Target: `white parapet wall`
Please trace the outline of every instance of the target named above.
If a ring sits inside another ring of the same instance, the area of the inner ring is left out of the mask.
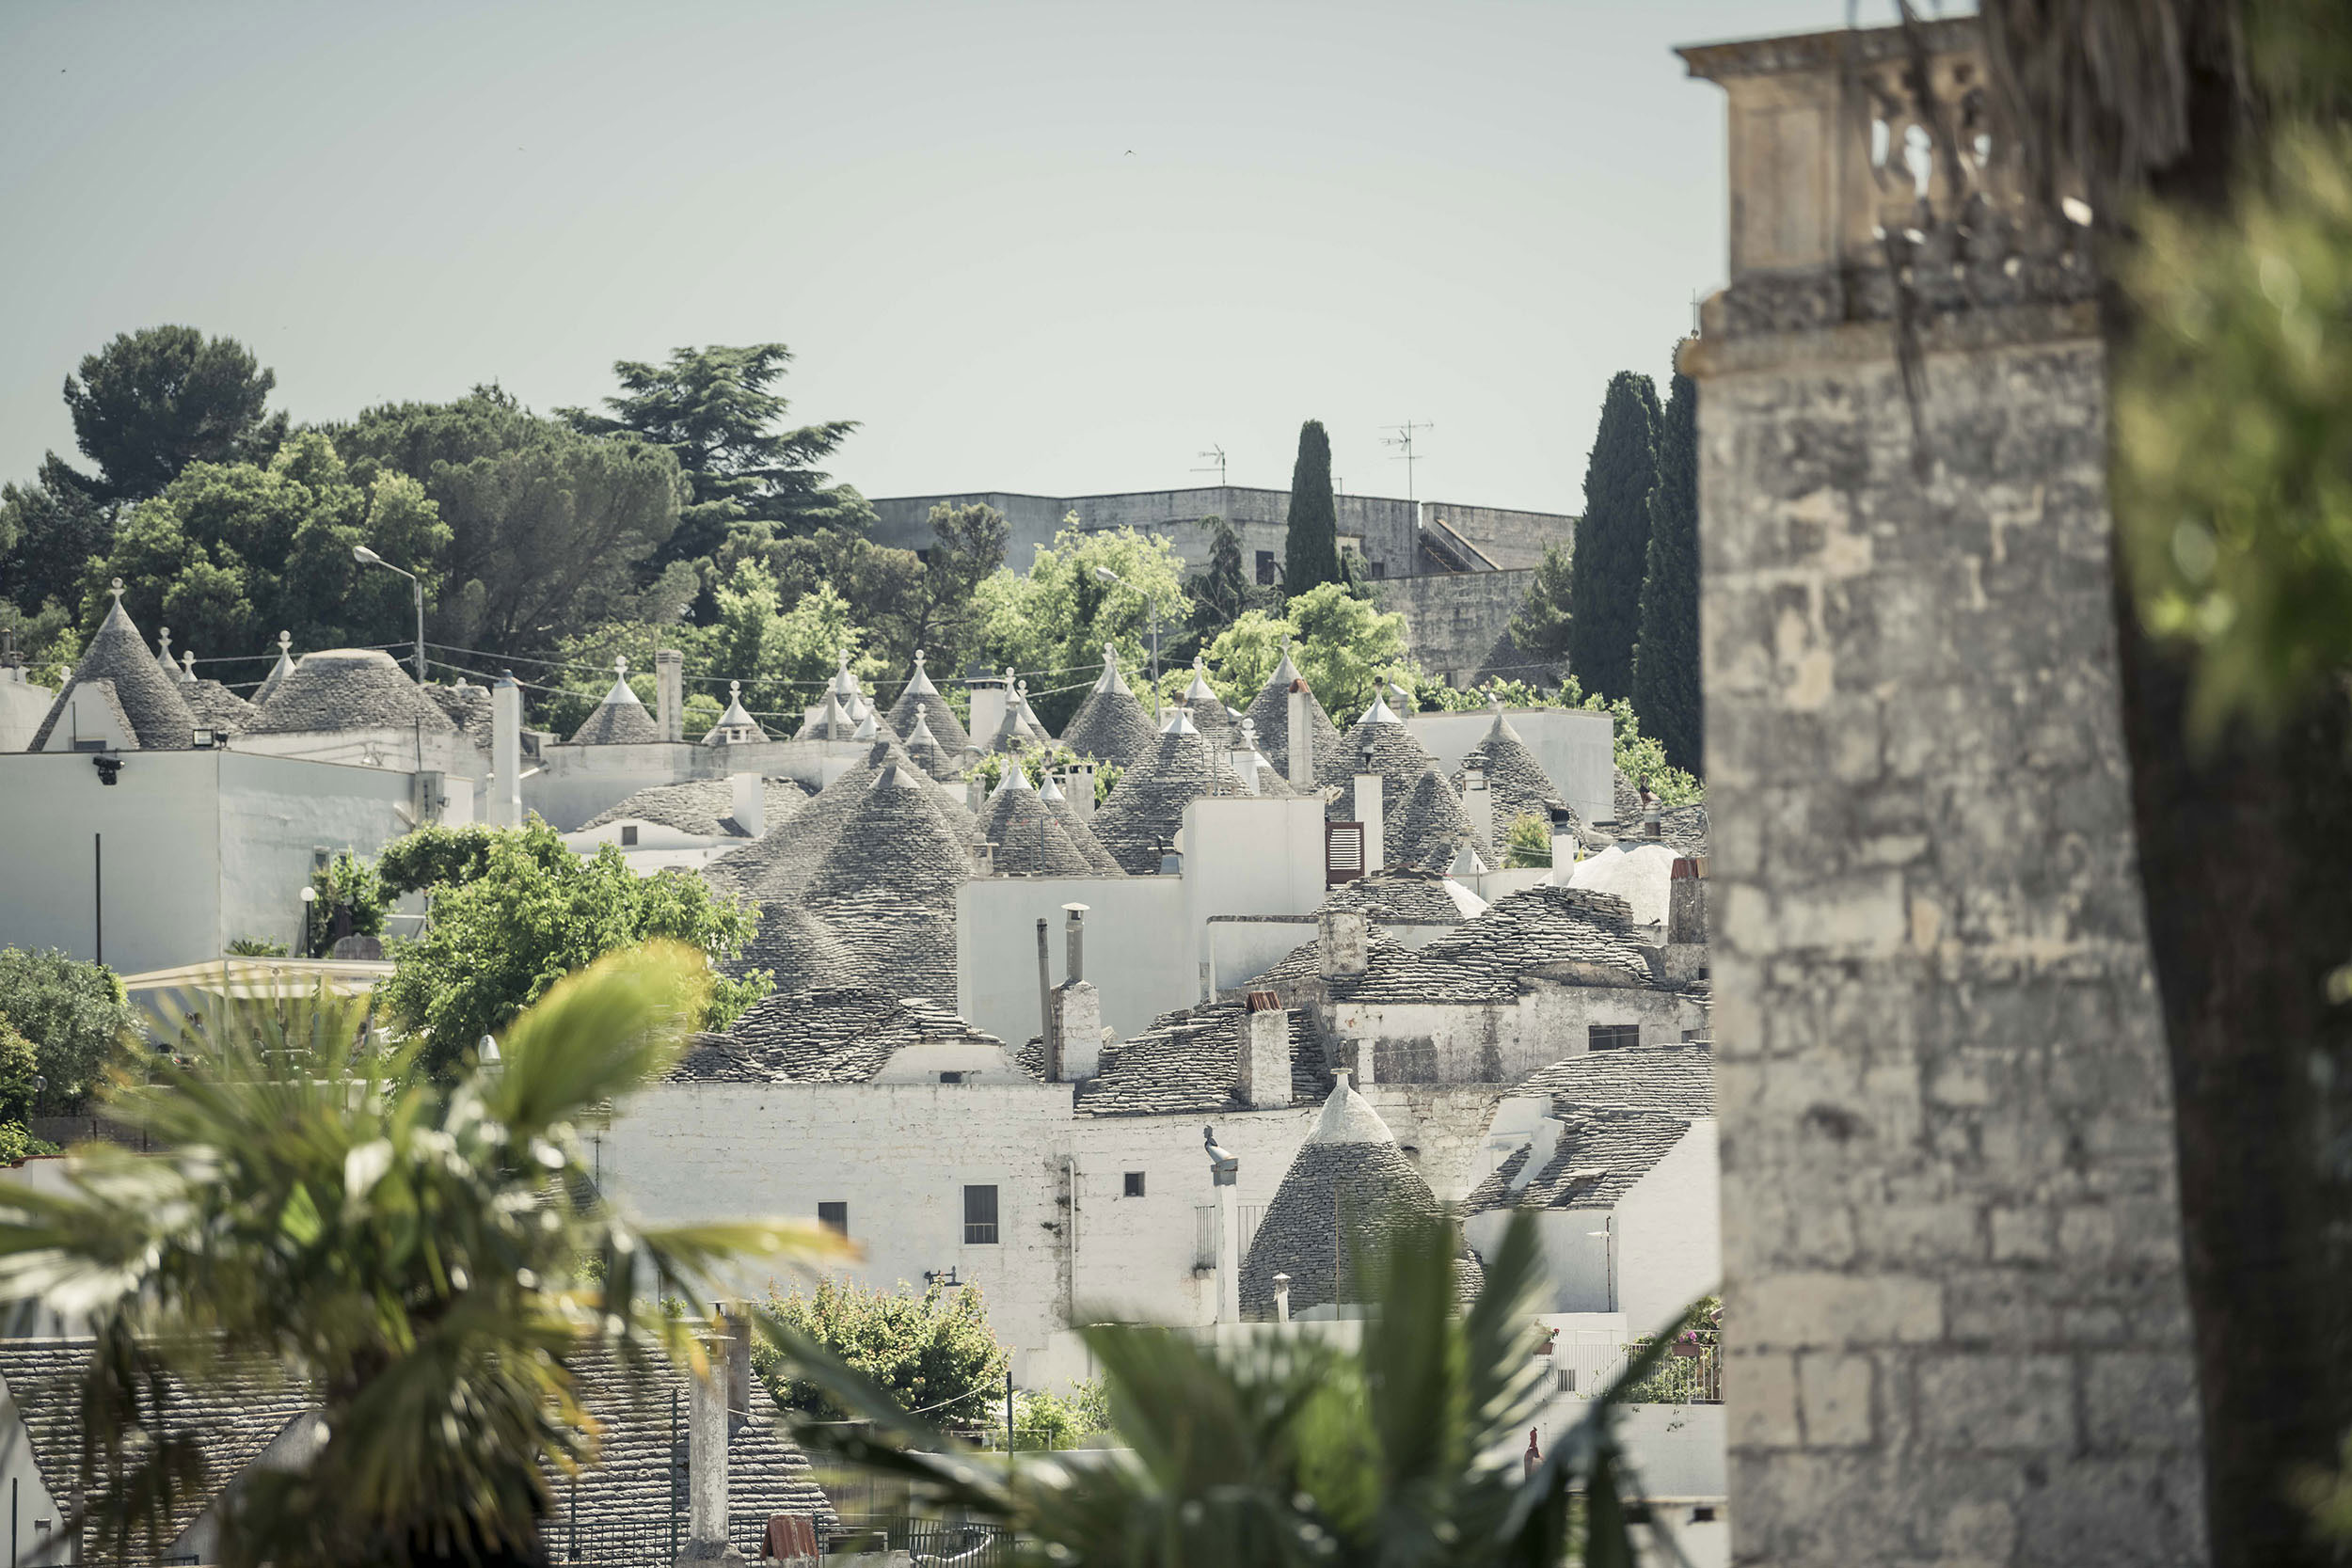
[[[1609,714],[1579,708],[1506,709],[1505,718],[1571,807],[1589,822],[1614,818],[1613,721]],[[1462,758],[1485,737],[1494,722],[1490,712],[1482,709],[1446,713],[1416,713],[1406,718],[1408,731],[1434,754],[1449,775],[1461,765]]]

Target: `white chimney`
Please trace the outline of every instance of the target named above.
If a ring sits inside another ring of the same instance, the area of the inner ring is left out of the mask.
[[[1059,1062],[1061,1079],[1074,1081],[1092,1078],[1099,1074],[1103,1028],[1100,998],[1097,988],[1084,979],[1083,944],[1083,916],[1089,906],[1079,903],[1065,904],[1066,979],[1054,992],[1054,1026],[1057,1037],[1047,1054],[1048,1060]]]
[[[1290,1303],[1290,1276],[1285,1273],[1277,1273],[1273,1277],[1276,1316],[1277,1323],[1287,1323],[1291,1321]]]
[[[1369,918],[1362,911],[1326,908],[1317,912],[1318,942],[1318,974],[1325,979],[1365,974],[1368,964]]]
[[[1301,790],[1312,788],[1315,780],[1312,733],[1310,721],[1311,695],[1302,678],[1292,683],[1287,699],[1288,783]]]
[[[1465,773],[1463,803],[1475,844],[1490,855],[1495,851],[1495,820],[1492,793],[1484,768],[1467,768]]]
[[[753,839],[764,835],[764,788],[762,777],[758,772],[737,772],[730,776],[732,790],[732,817],[739,828]]]
[[[511,828],[522,826],[523,815],[520,784],[522,693],[511,672],[503,673],[491,690],[493,736],[490,824],[495,827]]]
[[[1009,698],[1009,681],[997,677],[979,677],[968,681],[970,721],[968,732],[975,743],[986,747],[1002,726]]]
[[[1371,1087],[1375,1082],[1375,1040],[1366,1035],[1340,1042],[1343,1059],[1353,1071],[1359,1087]]]
[[[683,740],[683,652],[674,649],[660,649],[655,655],[657,694],[657,722],[661,739],[665,741]]]
[[[1526,1160],[1507,1183],[1507,1190],[1515,1194],[1524,1190],[1555,1155],[1564,1128],[1563,1123],[1554,1117],[1547,1117],[1540,1120],[1532,1136]]]
[[[1238,1091],[1242,1101],[1253,1110],[1288,1106],[1293,1097],[1292,1066],[1289,1040],[1289,1011],[1280,1007],[1246,1011],[1242,1014]]]
[[[1552,872],[1548,880],[1564,886],[1580,855],[1580,847],[1574,833],[1555,826],[1551,836]]]
[[[1364,876],[1378,874],[1385,867],[1384,851],[1385,828],[1382,775],[1359,772],[1354,779],[1355,816],[1364,828]]]
[[[1090,824],[1097,809],[1096,763],[1085,760],[1072,769],[1065,788],[1080,820]]]
[[[708,1363],[707,1376],[691,1380],[688,1455],[689,1530],[683,1559],[739,1568],[744,1560],[728,1540],[729,1495],[727,1466],[731,1372],[734,1359],[726,1334],[722,1330],[709,1334],[704,1342]]]

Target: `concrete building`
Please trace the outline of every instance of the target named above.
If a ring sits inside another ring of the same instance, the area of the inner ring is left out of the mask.
[[[2006,128],[1993,121],[1974,18],[1688,49],[1683,58],[1729,99],[1731,284],[1708,303],[1682,365],[1698,382],[1702,573],[1723,1201],[1732,1518],[1739,1561],[1786,1568],[1865,1562],[2190,1564],[2205,1561],[2202,1437],[2183,1269],[2169,1072],[2147,944],[2117,687],[2104,365],[2089,235],[2020,201]],[[1872,147],[1928,148],[1926,184],[1883,179]],[[1982,142],[1937,148],[1945,125],[1982,126]],[[1889,245],[1918,249],[1897,276]],[[1915,61],[1933,111],[1913,96]]]

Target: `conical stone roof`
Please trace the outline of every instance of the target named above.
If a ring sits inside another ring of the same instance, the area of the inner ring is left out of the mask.
[[[188,750],[197,722],[183,696],[182,682],[164,673],[121,604],[119,594],[34,735],[29,751],[44,750],[77,685],[104,680],[112,684],[114,701],[139,747],[148,750]]]
[[[960,752],[953,757],[942,747],[929,724],[927,713],[918,707],[912,710],[914,729],[905,737],[904,748],[910,757],[935,779],[944,780],[956,776]]]
[[[1288,1275],[1290,1310],[1295,1317],[1315,1307],[1349,1304],[1362,1297],[1354,1274],[1358,1259],[1376,1257],[1405,1221],[1424,1220],[1440,1210],[1427,1182],[1401,1151],[1384,1121],[1342,1072],[1312,1130],[1284,1176],[1255,1233],[1240,1278],[1241,1308],[1246,1318],[1267,1319],[1275,1315],[1275,1274]]]
[[[291,653],[291,633],[282,629],[278,638],[278,657],[271,670],[249,699],[257,707],[265,703],[286,677],[292,674],[294,668],[294,661]]]
[[[1215,760],[1208,743],[1192,724],[1185,709],[1175,709],[1149,753],[1127,768],[1092,822],[1094,834],[1126,872],[1139,876],[1158,873],[1163,849],[1181,827],[1184,806],[1192,800],[1206,795],[1234,795],[1248,793],[1238,779]]]
[[[1181,700],[1201,735],[1216,745],[1226,746],[1233,743],[1233,725],[1227,706],[1206,681],[1204,658],[1196,655],[1191,680]]]
[[[218,734],[231,736],[245,733],[254,721],[257,711],[254,705],[217,680],[203,679],[192,682],[183,682],[178,689],[199,725],[212,729]]]
[[[806,906],[839,937],[851,955],[899,994],[951,1000],[955,995],[956,948],[954,920],[956,889],[972,875],[972,857],[935,802],[936,791],[902,754],[880,771],[808,883]]]
[[[741,954],[724,968],[735,978],[757,969],[773,974],[777,992],[867,984],[874,978],[831,928],[796,898],[779,898],[759,902],[759,929]]]
[[[1095,875],[1124,875],[1123,869],[1096,835],[1090,826],[1057,783],[1050,775],[1038,793],[1041,801],[1061,825],[1074,846],[1086,859]]]
[[[1115,647],[1105,643],[1104,672],[1064,727],[1061,743],[1078,755],[1125,768],[1148,752],[1153,744],[1154,732],[1150,716],[1129,689],[1119,668]]]
[[[829,686],[798,738],[806,739],[849,741],[855,737],[857,724],[835,688]]]
[[[615,658],[615,680],[598,705],[570,737],[570,744],[634,744],[655,742],[661,738],[659,726],[626,680],[627,659]]]
[[[730,701],[718,721],[702,738],[701,744],[707,746],[738,742],[764,742],[771,738],[740,702],[739,681],[730,681]]]
[[[461,679],[454,686],[428,685],[424,692],[472,743],[486,752],[493,746],[494,723],[490,694],[487,688],[469,684]]]
[[[376,728],[405,729],[420,725],[426,734],[453,734],[456,728],[437,704],[428,699],[399,663],[379,650],[338,649],[309,653],[259,707],[250,734],[325,732]]]
[[[705,877],[722,890],[748,895],[761,901],[800,895],[882,769],[895,762],[911,762],[902,751],[886,743],[877,743],[864,759],[846,768],[783,824],[773,826],[757,841],[704,867]]]
[[[1467,753],[1450,779],[1458,795],[1464,792],[1468,768],[1482,767],[1486,777],[1498,836],[1518,816],[1531,814],[1548,818],[1553,810],[1567,810],[1549,778],[1505,716],[1498,702],[1492,707],[1493,721],[1486,736]]]
[[[1451,868],[1469,824],[1459,796],[1434,768],[1420,773],[1398,804],[1392,786],[1384,783],[1384,865],[1442,872]]]
[[[960,758],[972,744],[964,727],[928,675],[923,650],[915,651],[914,673],[886,716],[892,731],[913,742],[913,728],[918,713],[937,745],[951,760]]]
[[[990,801],[985,825],[987,841],[994,845],[994,866],[1001,873],[1080,878],[1093,873],[1093,865],[1071,839],[1060,820],[1048,809],[1017,763],[1008,762],[1004,780]]]

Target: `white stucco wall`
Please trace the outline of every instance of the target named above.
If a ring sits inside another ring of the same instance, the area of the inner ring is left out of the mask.
[[[684,741],[617,745],[574,745],[559,742],[544,744],[534,772],[527,771],[522,783],[524,804],[560,832],[569,832],[636,791],[656,785],[750,772],[793,780],[815,791],[866,756],[871,746],[849,741],[783,740],[725,747],[702,747],[698,736]]]
[[[957,892],[958,1010],[973,1026],[1016,1043],[1039,1035],[1040,1014],[1035,922],[1047,919],[1050,971],[1056,986],[1066,978],[1063,904],[1086,903],[1086,971],[1100,991],[1104,1024],[1124,1039],[1142,1030],[1155,1015],[1195,1002],[1198,983],[1183,939],[1185,892],[1178,877],[1142,878],[987,878],[967,882]]]
[[[371,858],[409,828],[410,774],[225,751],[218,752],[219,934],[211,946],[163,960],[174,964],[218,956],[227,941],[249,935],[292,939],[299,932],[299,889],[308,881],[316,851],[351,852]]]
[[[1613,722],[1609,715],[1576,708],[1509,709],[1505,717],[1562,795],[1562,799],[1589,821],[1613,818]],[[1406,718],[1407,729],[1438,758],[1449,775],[1491,729],[1493,716],[1486,710],[1453,713],[1417,713]]]
[[[1688,1134],[1621,1197],[1616,1211],[1620,1306],[1638,1333],[1653,1332],[1678,1317],[1694,1301],[1720,1289],[1722,1259],[1719,1211],[1718,1123],[1709,1117],[1694,1120]]]
[[[20,677],[24,673],[21,667],[0,667],[0,752],[22,751],[29,746],[42,718],[56,695],[55,689]]]
[[[1326,1026],[1342,1038],[1375,1037],[1375,1080],[1506,1084],[1587,1049],[1591,1025],[1631,1024],[1640,1027],[1642,1044],[1680,1043],[1684,1030],[1699,1027],[1705,1015],[1696,1002],[1674,993],[1635,987],[1586,986],[1529,979],[1515,1001],[1484,1006],[1343,1001],[1330,1006]]]

